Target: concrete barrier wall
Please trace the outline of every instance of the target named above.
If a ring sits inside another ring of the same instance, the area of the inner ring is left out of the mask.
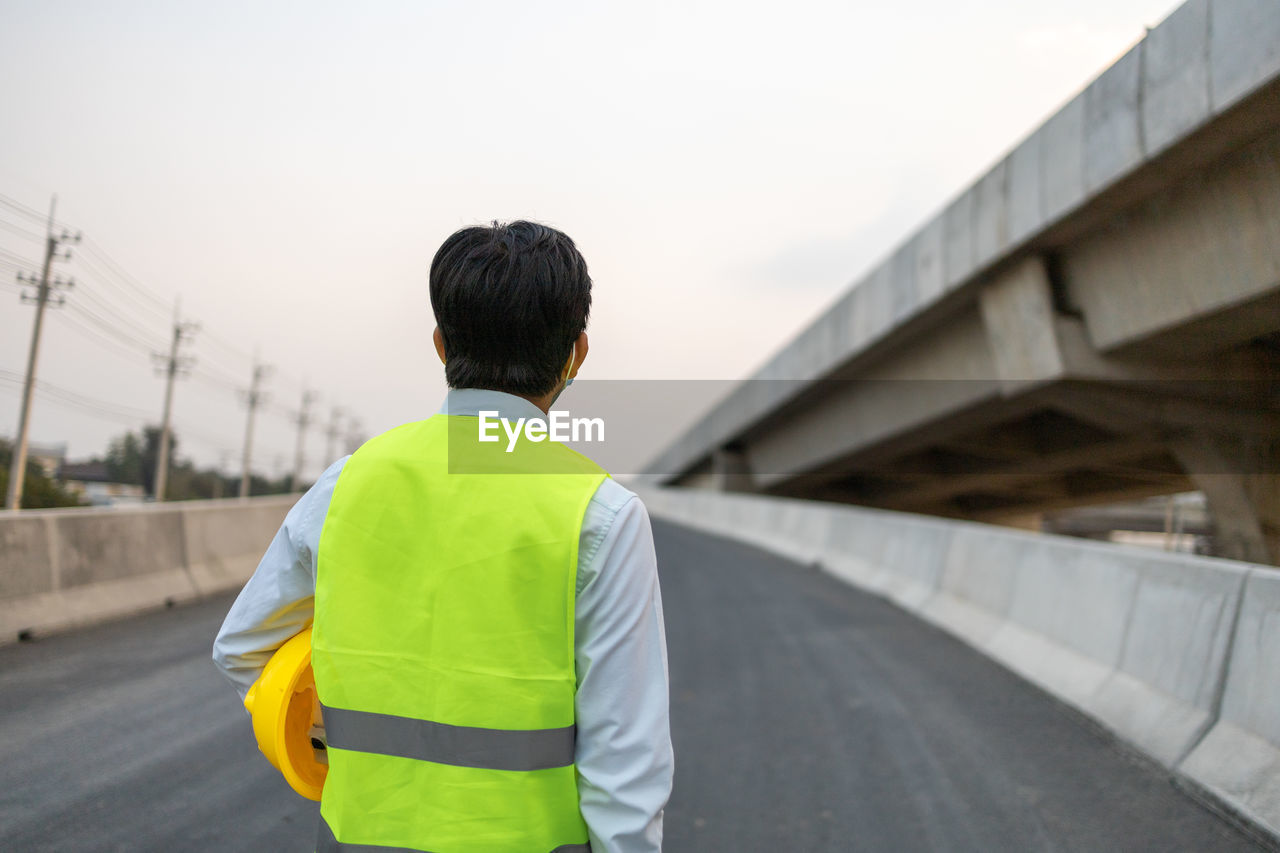
[[[132,508],[40,510],[0,514],[0,644],[13,642],[23,635],[37,635],[215,593],[244,584],[297,496],[275,496],[245,500],[183,502]]]
[[[755,544],[805,564],[813,564],[854,585],[882,595],[959,638],[1105,726],[1121,738],[1280,838],[1280,572],[1268,567],[1018,531],[1000,527],[808,501],[672,489],[641,490],[652,515]]]
[[[1206,736],[1180,765],[1184,773],[1243,813],[1263,823],[1274,834],[1280,836],[1280,572],[1253,572],[1247,580],[1232,643],[1218,718]]]

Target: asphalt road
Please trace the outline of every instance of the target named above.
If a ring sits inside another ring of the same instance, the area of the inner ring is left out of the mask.
[[[1164,773],[1127,753],[1079,717],[960,644],[889,605],[817,573],[744,546],[656,523],[671,659],[673,733],[677,759],[676,788],[665,819],[668,853],[774,851],[1252,850],[1252,842],[1172,784]],[[223,598],[0,650],[0,850],[311,851],[317,807],[295,795],[258,753],[237,698],[208,661],[210,640],[231,600]]]

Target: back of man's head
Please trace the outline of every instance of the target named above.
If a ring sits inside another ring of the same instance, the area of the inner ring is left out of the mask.
[[[523,395],[542,396],[554,390],[563,376],[575,342],[586,327],[591,301],[591,282],[585,261],[568,236],[551,227],[527,221],[463,228],[449,237],[434,256],[429,275],[430,298],[447,357],[445,367],[448,386],[458,388],[485,388]]]

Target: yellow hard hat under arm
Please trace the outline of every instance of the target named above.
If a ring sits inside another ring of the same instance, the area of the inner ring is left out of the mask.
[[[253,730],[259,747],[270,763],[278,769],[296,793],[313,800],[320,800],[327,767],[323,750],[313,747],[313,737],[321,734],[317,729],[319,709],[310,662],[311,629],[307,628],[287,641],[270,659],[261,675],[250,688],[244,700],[245,708],[251,712]]]

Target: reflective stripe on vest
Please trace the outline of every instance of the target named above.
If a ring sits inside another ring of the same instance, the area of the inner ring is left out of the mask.
[[[515,771],[528,771],[568,766],[574,763],[575,727],[532,730],[510,730],[457,726],[398,716],[322,706],[327,744],[331,747],[407,758],[465,767]]]
[[[432,853],[428,851],[423,851],[412,848],[383,846],[364,844],[350,844],[339,842],[323,817],[319,820],[319,828],[316,853]],[[557,847],[549,853],[592,853],[590,844],[571,844]]]
[[[588,836],[580,811],[574,757],[576,672],[573,635],[579,538],[585,509],[606,473],[562,444],[521,442],[508,454],[505,442],[479,443],[478,418],[441,415],[388,432],[367,442],[346,462],[337,482],[318,546],[312,665],[324,717],[329,762],[320,811],[333,839],[320,849],[465,853],[586,852]]]

